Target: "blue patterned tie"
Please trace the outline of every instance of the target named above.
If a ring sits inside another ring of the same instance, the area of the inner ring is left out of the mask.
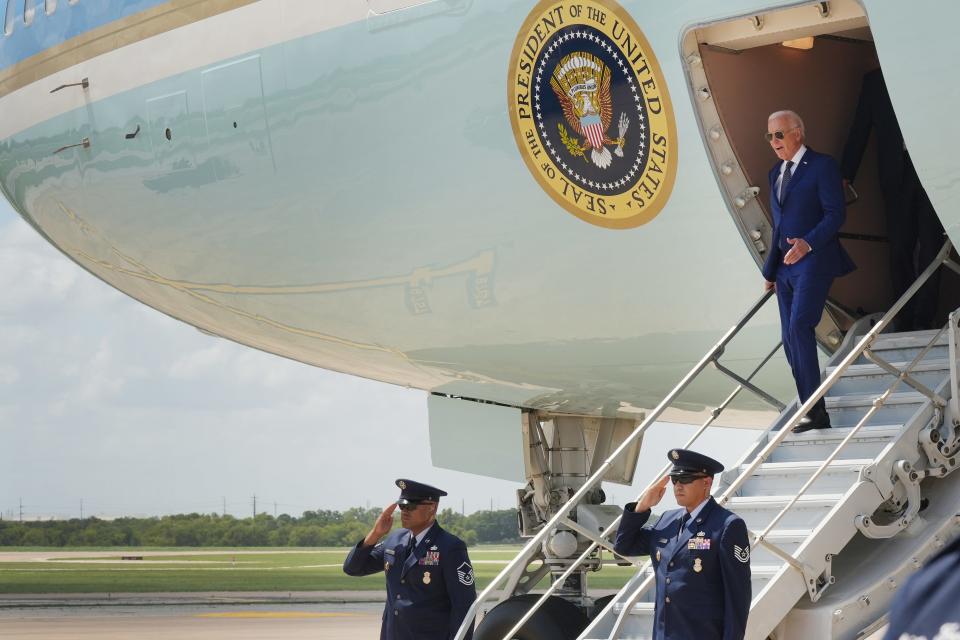
[[[677,538],[679,539],[682,536],[685,525],[688,520],[690,516],[689,512],[685,512],[681,517],[679,522],[679,526]]]
[[[793,161],[787,161],[785,170],[782,177],[781,182],[779,198],[779,203],[782,205],[785,194],[792,175],[791,169],[793,165]]]

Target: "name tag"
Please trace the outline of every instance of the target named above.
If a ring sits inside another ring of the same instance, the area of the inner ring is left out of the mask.
[[[691,538],[688,543],[688,550],[709,550],[711,547],[711,538]]]

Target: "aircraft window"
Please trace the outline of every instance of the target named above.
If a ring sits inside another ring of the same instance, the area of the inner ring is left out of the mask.
[[[10,35],[13,31],[16,10],[16,6],[19,0],[7,0],[4,23],[4,35]]]
[[[57,5],[57,0],[44,0],[45,10],[46,15],[52,15],[56,11]]]
[[[28,26],[32,23],[35,15],[35,0],[24,0],[24,17],[23,15],[24,24]]]

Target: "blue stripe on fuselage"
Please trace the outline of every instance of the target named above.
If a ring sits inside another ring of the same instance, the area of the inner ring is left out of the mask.
[[[169,0],[80,0],[75,4],[69,4],[67,0],[58,0],[55,12],[48,16],[44,10],[44,0],[35,0],[36,9],[33,21],[29,26],[24,24],[23,16],[25,3],[21,0],[0,0],[0,71],[14,64],[86,32],[119,19],[167,2]],[[4,35],[3,27],[8,1],[14,5],[16,13],[11,35]]]

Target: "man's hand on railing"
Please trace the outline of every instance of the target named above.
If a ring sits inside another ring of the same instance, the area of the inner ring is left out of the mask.
[[[776,286],[776,285],[775,281],[766,281],[765,279],[764,284],[764,291],[767,292],[773,290],[775,290]]]
[[[652,486],[639,497],[634,510],[637,513],[650,510],[661,501],[665,493],[666,488],[670,480],[669,476],[665,474],[657,483]]]
[[[373,546],[384,536],[390,531],[393,525],[393,514],[397,506],[397,503],[392,503],[384,509],[376,521],[373,527],[364,540],[364,546]]]

